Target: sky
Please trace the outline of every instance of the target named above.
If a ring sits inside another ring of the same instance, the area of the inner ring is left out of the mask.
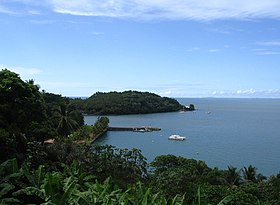
[[[78,0],[0,0],[0,69],[6,68],[19,74],[23,80],[33,79],[43,90],[65,96],[80,96],[87,97],[97,92],[135,90],[152,92],[162,96],[173,97],[223,97],[246,98],[280,98],[280,0],[236,0],[232,1],[224,0]]]

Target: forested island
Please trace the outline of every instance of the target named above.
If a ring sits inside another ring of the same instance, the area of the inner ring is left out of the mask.
[[[107,130],[109,121],[108,117],[100,117],[92,127],[84,125],[83,116],[81,112],[69,98],[39,90],[39,86],[32,80],[23,81],[18,74],[5,69],[0,72],[0,204],[33,204],[68,205],[104,204],[117,205],[121,204],[174,205],[276,205],[280,205],[280,174],[267,177],[257,172],[257,168],[250,165],[240,169],[230,166],[224,170],[209,167],[205,162],[172,155],[164,155],[156,157],[149,165],[139,149],[120,149],[110,145],[102,146],[78,142],[82,140],[90,141]],[[55,139],[49,144],[45,143],[48,138]]]
[[[146,92],[132,91],[125,91],[123,92],[112,92],[106,93],[98,92],[86,99],[71,99],[71,103],[79,110],[84,113],[95,115],[106,115],[110,114],[113,115],[136,114],[143,114],[152,113],[169,112],[176,111],[180,110],[184,108],[177,100],[170,98],[166,97],[162,97],[153,93]]]

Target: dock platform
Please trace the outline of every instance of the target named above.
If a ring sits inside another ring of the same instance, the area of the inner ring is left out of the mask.
[[[162,128],[150,127],[108,127],[108,131],[126,131],[141,132],[145,132],[160,131],[161,129]]]

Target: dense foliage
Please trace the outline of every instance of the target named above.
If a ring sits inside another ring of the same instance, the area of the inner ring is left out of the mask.
[[[21,80],[18,74],[5,70],[0,72],[0,129],[4,129],[7,133],[14,133],[16,134],[25,132],[30,129],[30,126],[32,126],[32,122],[41,122],[44,117],[45,113],[43,99],[42,95],[39,91],[39,85],[34,85],[34,81],[32,80],[25,82]]]
[[[156,157],[149,165],[139,149],[119,149],[110,145],[102,146],[87,144],[77,144],[79,140],[92,140],[107,130],[109,121],[108,117],[99,117],[94,126],[83,126],[83,117],[75,108],[70,100],[54,94],[39,91],[39,87],[32,81],[23,82],[18,75],[7,70],[1,70],[0,75],[0,188],[0,204],[48,204],[52,205],[73,204],[162,204],[222,205],[226,204],[233,205],[280,205],[280,173],[268,178],[257,172],[257,168],[251,165],[240,169],[230,166],[225,170],[208,167],[205,162],[171,155],[164,155]],[[50,137],[55,138],[55,143],[45,145],[44,140]],[[129,90],[130,94],[135,93]]]
[[[183,108],[178,101],[174,99],[165,97],[161,97],[155,94],[147,92],[129,91],[123,92],[114,92],[104,93],[98,92],[93,95],[89,98],[84,100],[80,99],[73,99],[72,102],[79,109],[84,112],[88,114],[100,115],[115,114],[121,115],[122,114],[138,114],[153,113],[177,111]]]
[[[243,205],[279,205],[280,175],[272,176],[268,180],[248,181],[248,175],[257,178],[256,168],[249,166],[239,170],[230,166],[227,170],[220,170],[216,168],[209,168],[204,162],[171,155],[158,156],[151,164],[149,174],[147,170],[147,162],[138,149],[127,150],[120,149],[110,146],[80,146],[74,143],[59,143],[47,146],[40,144],[30,146],[29,157],[22,166],[18,165],[16,159],[7,160],[0,165],[0,204],[41,204],[45,203],[54,204],[120,204],[123,200],[123,204],[173,204],[212,205],[216,204]],[[251,172],[246,174],[245,169]],[[238,181],[237,186],[233,183]]]
[[[0,165],[0,176],[4,177],[0,182],[0,188],[2,188],[0,194],[0,204],[41,204],[62,205],[73,204],[71,205],[106,204],[116,205],[123,204],[139,204],[166,205],[164,204],[177,205],[182,204],[184,198],[177,196],[167,201],[162,195],[152,193],[150,188],[146,188],[142,183],[138,182],[134,184],[128,189],[123,190],[115,186],[112,182],[110,177],[101,183],[93,175],[89,175],[75,162],[73,163],[62,172],[46,172],[45,167],[41,165],[36,170],[32,171],[26,166],[19,168],[15,159],[11,159]]]
[[[271,204],[272,205],[280,204],[279,197],[279,180],[280,174],[267,178],[257,172],[257,168],[252,166],[244,167],[239,170],[235,167],[229,166],[227,170],[221,170],[217,168],[209,168],[204,162],[171,155],[163,155],[157,157],[151,164],[153,171],[151,175],[150,186],[158,192],[162,193],[166,196],[172,197],[176,194],[185,194],[185,203],[190,204],[197,199],[199,190],[199,200],[204,204],[216,204],[227,197],[227,204],[234,205]]]
[[[43,141],[48,138],[56,138],[56,140],[62,140],[69,134],[84,124],[83,118],[82,114],[78,111],[70,104],[69,99],[53,94],[39,91],[39,86],[34,84],[34,80],[23,81],[18,74],[17,74],[6,69],[1,71],[0,72],[0,162],[1,162],[11,157],[15,157],[22,162],[26,156],[27,152],[27,143],[31,141]]]

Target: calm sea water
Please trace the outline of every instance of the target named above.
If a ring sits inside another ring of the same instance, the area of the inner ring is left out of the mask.
[[[158,132],[149,132],[145,133],[133,132],[109,132],[99,139],[96,143],[103,144],[110,144],[120,148],[137,148],[142,150],[142,153],[150,163],[156,156],[164,154],[171,154],[205,161],[211,167],[217,167],[221,169],[225,169],[230,165],[240,168],[247,166],[252,165],[258,168],[258,172],[268,176],[279,173],[280,169],[280,99],[216,99],[212,98],[192,99],[183,98],[177,100],[183,104],[194,104],[197,110],[194,112],[187,112],[183,113],[177,112],[155,114],[112,116],[108,116],[110,120],[110,126],[147,126],[160,127],[162,130]],[[184,141],[172,141],[167,138],[172,134],[178,134],[188,138]],[[86,124],[93,124],[96,120],[97,116],[85,116],[85,120]]]

